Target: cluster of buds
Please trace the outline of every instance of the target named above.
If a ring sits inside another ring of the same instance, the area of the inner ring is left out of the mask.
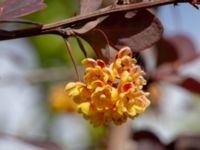
[[[143,112],[149,106],[150,102],[147,98],[148,93],[144,92],[142,89],[146,82],[146,81],[143,77],[144,73],[140,67],[137,63],[136,59],[132,58],[132,52],[127,46],[118,52],[114,59],[114,62],[108,66],[103,60],[96,60],[89,58],[83,59],[82,63],[85,69],[84,79],[83,77],[84,82],[71,82],[66,85],[65,89],[76,103],[78,104],[78,108],[79,112],[83,114],[84,118],[88,119],[94,126],[106,125],[113,121],[116,124],[120,124],[124,122],[129,118],[133,118],[137,115]]]

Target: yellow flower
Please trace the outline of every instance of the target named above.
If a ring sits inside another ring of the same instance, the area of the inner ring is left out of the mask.
[[[112,115],[104,115],[107,114],[106,111],[98,111],[92,103],[86,102],[81,104],[80,104],[78,108],[80,113],[82,113],[84,118],[89,120],[91,124],[93,124],[94,127],[97,127],[101,125],[105,125],[109,123],[111,120],[110,116]]]
[[[67,84],[65,88],[65,91],[70,93],[68,94],[77,104],[81,104],[79,103],[90,101],[90,97],[91,93],[90,91],[84,83],[78,82],[74,83],[76,82],[71,82]]]
[[[82,63],[86,70],[85,73],[84,78],[84,82],[88,84],[89,84],[96,80],[100,80],[106,83],[112,83],[114,79],[115,78],[113,73],[111,69],[107,67],[106,66],[105,62],[104,62],[101,60],[94,61],[96,60],[89,58],[82,60]]]
[[[72,82],[67,84],[65,89],[73,99],[78,105],[78,109],[80,113],[82,113],[84,118],[90,121],[94,126],[107,125],[111,122],[113,122],[118,125],[123,123],[129,118],[133,118],[139,114],[145,111],[145,110],[151,102],[147,98],[148,93],[142,91],[143,86],[147,83],[143,76],[145,74],[140,67],[136,64],[137,62],[132,56],[132,51],[127,47],[120,50],[117,54],[112,64],[108,65],[107,66],[103,60],[96,60],[89,58],[83,59],[82,63],[85,69],[84,78],[83,76],[84,82]]]
[[[91,96],[91,102],[95,105],[98,110],[107,110],[111,108],[112,108],[115,103],[117,96],[117,90],[109,85],[107,85],[103,87],[97,87]]]
[[[129,90],[120,94],[119,101],[117,102],[118,112],[121,114],[125,114],[129,116],[129,117],[133,117],[142,112],[149,106],[150,102],[146,97],[149,94],[144,92],[140,90],[136,90],[132,88],[129,89]]]
[[[110,66],[111,68],[117,76],[119,76],[125,71],[129,71],[136,63],[137,62],[135,58],[134,60],[132,57],[132,53],[130,48],[126,47],[122,49],[121,49],[117,55],[116,56],[113,63]]]
[[[72,100],[73,99],[69,97],[68,93],[67,93],[63,90],[63,86],[62,85],[58,85],[54,87],[50,90],[49,95],[49,100],[50,104],[54,111],[59,112],[75,112],[77,109],[77,104]]]

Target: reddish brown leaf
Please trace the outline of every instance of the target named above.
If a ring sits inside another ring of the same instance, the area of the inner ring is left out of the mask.
[[[26,142],[24,143],[30,144],[42,149],[49,150],[61,150],[60,146],[59,146],[53,142],[45,140],[40,140],[42,141],[38,140],[28,140],[26,139],[22,141]]]
[[[181,64],[184,64],[189,62],[199,57],[199,54],[198,54],[195,46],[191,39],[188,36],[184,35],[178,34],[168,38],[164,39],[164,38],[157,43],[157,51],[156,49],[157,57],[157,64],[158,66],[163,64],[164,63],[174,62],[177,61]]]
[[[200,94],[200,82],[192,78],[188,77],[189,78],[185,78],[180,82],[182,83],[177,84],[180,86],[190,91],[195,93]]]
[[[167,40],[167,39],[163,38],[157,43],[156,53],[157,59],[156,58],[157,66],[160,66],[168,63],[175,62],[178,58],[178,54],[175,47]]]
[[[74,33],[78,34],[79,35],[85,34],[86,33],[92,30],[93,29],[99,24],[104,21],[107,17],[108,16],[103,16],[105,17],[96,18],[98,19],[94,20],[88,22],[83,25],[81,26],[83,27],[77,28],[72,29]]]
[[[124,13],[120,12],[116,14],[109,16],[106,20],[99,24],[96,28],[103,31],[107,36],[111,45],[112,46],[118,49],[125,46],[129,46],[133,51],[138,51],[143,50],[151,46],[160,39],[163,32],[163,28],[162,25],[156,16],[149,11],[147,10],[140,10],[142,11],[138,11],[135,15],[135,12]],[[97,43],[97,40],[94,42]]]
[[[197,52],[196,48],[193,42],[189,37],[185,35],[178,34],[174,36],[170,38],[169,37],[169,42],[173,44],[176,49],[177,52],[179,56],[179,61],[182,63],[186,63],[191,61],[198,57],[200,55]]]
[[[133,140],[137,142],[137,150],[165,150],[166,148],[165,146],[161,141],[153,132],[144,130],[145,131],[139,131],[134,133],[133,136]]]
[[[173,63],[166,63],[160,66],[151,74],[151,78],[154,80],[164,80],[172,75],[175,75],[177,71],[177,69],[178,68],[174,67]]]
[[[0,132],[0,138],[13,138],[21,141],[22,142],[26,143],[27,144],[33,145],[42,149],[49,150],[61,150],[60,146],[59,146],[55,143],[51,141],[47,140],[43,140],[29,139],[22,138],[18,136],[3,132]]]
[[[99,9],[102,3],[102,0],[81,0],[80,5],[80,14],[86,14],[96,10]]]
[[[85,34],[81,35],[80,36],[84,39],[90,44],[98,58],[105,59],[103,60],[107,61],[107,57],[106,59],[102,52],[103,49],[106,49],[106,45],[108,45],[108,44],[105,38],[106,38],[100,31],[96,30],[93,30]]]
[[[200,148],[200,138],[199,134],[193,134],[195,135],[190,134],[192,135],[182,135],[181,137],[177,138],[175,142],[174,143],[174,149],[177,150],[199,150]]]
[[[0,19],[10,19],[24,16],[40,10],[46,7],[46,4],[42,2],[44,1],[42,0],[5,0],[4,2],[0,4]]]
[[[77,44],[78,44],[80,49],[86,58],[87,56],[87,52],[81,40],[78,36],[75,36],[76,41],[77,39]]]

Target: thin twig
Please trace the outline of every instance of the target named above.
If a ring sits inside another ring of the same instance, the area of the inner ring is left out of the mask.
[[[42,26],[44,24],[41,24],[41,23],[28,20],[18,19],[2,19],[1,21],[0,19],[0,23],[13,23],[26,24],[34,25],[38,25]]]
[[[69,39],[64,38],[65,43],[70,56],[75,70],[77,76],[77,80],[80,81],[80,77],[77,67],[76,61],[74,57],[73,56],[71,46],[68,40]]]
[[[69,19],[67,19],[52,23],[44,25],[42,28],[44,30],[51,29],[57,27],[64,27],[72,25],[77,23],[78,22],[84,22],[92,20],[97,18],[100,17],[113,14],[119,12],[124,12],[136,10],[143,9],[160,6],[169,4],[178,3],[184,3],[189,2],[186,0],[162,0],[158,1],[148,2],[134,3],[126,5],[113,5],[106,8],[100,9],[91,13],[85,15],[81,15],[73,17]]]

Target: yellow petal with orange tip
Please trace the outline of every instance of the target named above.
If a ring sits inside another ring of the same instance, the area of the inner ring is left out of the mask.
[[[69,82],[65,87],[65,91],[68,91],[74,88],[75,88],[76,84],[75,82]]]
[[[101,67],[102,68],[106,67],[106,65],[104,61],[100,59],[97,59],[97,65]]]
[[[136,99],[136,101],[134,105],[135,108],[138,113],[140,113],[144,112],[146,108],[150,105],[150,101],[145,97],[144,96],[138,99]]]
[[[128,115],[132,117],[136,116],[137,113],[135,107],[134,106],[128,109],[127,110]]]
[[[132,57],[132,52],[130,48],[129,47],[125,47],[121,49],[120,50],[117,55],[118,55],[117,58],[122,58],[123,56],[127,56]]]
[[[85,58],[87,59],[83,59],[81,63],[82,63],[82,65],[86,68],[90,67],[95,68],[93,67],[97,66],[97,64],[96,60],[95,60],[91,58]]]
[[[90,84],[88,84],[87,88],[91,90],[94,89],[98,88],[96,87],[101,87],[105,85],[106,84],[102,81],[100,80],[96,80],[94,81]]]
[[[86,103],[82,103],[79,105],[78,106],[79,111],[83,113],[85,115],[89,115],[90,113],[90,105],[92,105],[88,102],[84,102]]]

